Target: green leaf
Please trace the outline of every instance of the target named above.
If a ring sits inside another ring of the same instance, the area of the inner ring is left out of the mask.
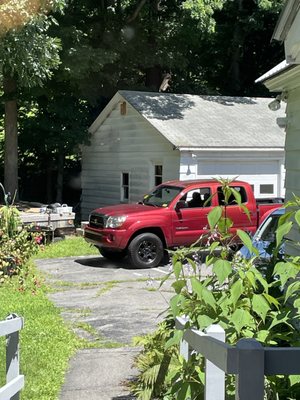
[[[252,268],[251,272],[252,271],[254,273],[255,277],[260,283],[263,287],[266,293],[267,292],[268,292],[269,287],[268,283],[264,277],[262,275],[260,271],[255,268]]]
[[[183,336],[183,331],[181,330],[175,330],[173,336],[166,342],[165,346],[165,350],[171,347],[171,346],[178,345],[180,342]]]
[[[278,262],[275,266],[273,273],[274,276],[278,275],[280,279],[281,283],[283,287],[289,279],[295,279],[299,271],[299,268],[294,264],[288,261],[289,262],[285,262],[281,261],[283,262]]]
[[[240,205],[241,205],[241,196],[239,192],[235,189],[233,187],[229,188],[231,189],[231,193],[232,193],[235,199],[237,204]]]
[[[220,219],[222,215],[222,207],[218,206],[217,206],[210,211],[208,215],[208,222],[211,230],[213,230],[217,224]]]
[[[277,227],[276,232],[276,246],[278,247],[281,243],[284,236],[289,233],[291,229],[293,224],[292,221],[288,221],[290,222],[285,222],[285,223]]]
[[[181,304],[182,300],[184,299],[182,295],[180,294],[178,294],[174,296],[170,299],[170,307],[173,315],[175,318],[178,314]]]
[[[171,286],[172,286],[177,294],[181,293],[182,289],[186,286],[186,280],[178,280],[174,282],[173,282]]]
[[[214,296],[212,292],[206,288],[204,287],[203,286],[202,293],[202,298],[204,302],[208,305],[210,305],[215,311],[216,307],[216,301]]]
[[[293,302],[294,307],[299,309],[300,307],[300,298],[296,298],[298,299],[295,299],[294,304]]]
[[[298,292],[299,292],[300,286],[300,281],[296,281],[296,282],[291,283],[288,287],[285,294],[285,302],[294,294]]]
[[[300,375],[290,375],[289,378],[290,383],[292,386],[296,384],[299,384],[300,382]]]
[[[237,281],[233,283],[232,287],[230,289],[230,295],[233,305],[235,306],[238,300],[243,292],[244,288],[243,286],[243,282],[241,280],[237,280]]]
[[[180,261],[176,261],[173,266],[174,273],[177,280],[179,278],[182,268],[182,262]]]
[[[269,304],[273,304],[278,310],[280,304],[278,300],[272,296],[267,293],[263,293],[263,295],[269,303]]]
[[[190,384],[187,382],[183,382],[182,384],[181,382],[180,388],[177,394],[176,399],[179,400],[186,400],[191,399],[191,391]]]
[[[221,217],[219,220],[218,225],[219,230],[223,233],[227,233],[229,229],[233,226],[233,221],[228,217]]]
[[[245,275],[246,277],[250,283],[252,287],[252,288],[256,289],[257,285],[256,284],[255,275],[253,271],[250,270],[245,273]]]
[[[210,254],[211,253],[215,252],[213,251],[221,244],[218,242],[213,242],[209,247]]]
[[[214,319],[210,317],[207,315],[199,315],[197,319],[197,321],[199,325],[199,329],[202,330],[206,328],[214,323]]]
[[[245,232],[239,229],[238,228],[237,233],[238,237],[240,238],[243,244],[247,247],[250,252],[255,254],[257,255],[259,254],[257,249],[253,246],[252,241],[252,240],[249,235]]]
[[[247,310],[243,309],[236,309],[234,313],[232,314],[231,321],[234,325],[238,333],[240,333],[241,329],[244,327],[248,326],[253,326],[253,317]]]
[[[271,308],[268,302],[264,296],[260,294],[254,294],[253,296],[252,303],[252,307],[254,312],[259,315],[264,322],[265,322],[265,319],[268,312]]]
[[[295,214],[295,220],[297,223],[299,227],[300,225],[300,210],[298,210]]]
[[[285,312],[277,313],[273,312],[275,313],[271,313],[271,314],[273,317],[272,321],[269,327],[269,331],[276,326],[280,324],[285,324],[291,327],[291,326],[288,322],[289,316],[289,312],[287,313]]]
[[[228,277],[231,274],[232,270],[232,266],[230,262],[226,260],[222,260],[220,259],[216,261],[213,266],[213,271],[216,275],[220,284],[224,284],[223,283]]]
[[[197,279],[193,277],[191,279],[191,283],[193,291],[194,292],[195,292],[200,299],[202,298],[203,286],[201,282]]]
[[[258,341],[262,342],[260,343],[265,343],[268,336],[270,332],[268,331],[270,330],[259,330],[256,337]]]

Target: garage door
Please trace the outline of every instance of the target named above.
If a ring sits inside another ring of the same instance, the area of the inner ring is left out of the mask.
[[[238,179],[245,181],[251,184],[254,190],[255,197],[259,198],[268,197],[275,197],[279,196],[278,180],[280,172],[279,162],[275,161],[263,161],[243,162],[245,161],[226,162],[210,161],[204,160],[198,162],[197,169],[197,177],[203,179],[209,179],[213,177],[233,178],[238,176]]]

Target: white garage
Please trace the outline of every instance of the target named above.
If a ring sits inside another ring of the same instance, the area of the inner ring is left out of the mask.
[[[276,123],[276,117],[283,117],[283,110],[273,112],[267,107],[272,98],[256,98],[209,96],[146,92],[119,91],[112,99],[90,127],[91,143],[83,149],[82,175],[82,212],[85,217],[91,209],[101,206],[125,202],[135,202],[140,200],[145,193],[160,182],[175,179],[199,179],[215,177],[233,178],[237,176],[253,185],[256,197],[284,197],[284,147],[285,133]]]
[[[232,179],[238,177],[238,179],[243,180],[250,183],[253,188],[254,192],[256,198],[273,197],[284,197],[285,191],[284,186],[285,176],[284,159],[282,151],[269,150],[266,155],[264,151],[247,153],[242,157],[238,155],[236,151],[226,153],[218,152],[211,152],[204,157],[202,152],[187,152],[182,155],[182,159],[180,173],[180,179],[209,179],[213,177],[220,177]]]

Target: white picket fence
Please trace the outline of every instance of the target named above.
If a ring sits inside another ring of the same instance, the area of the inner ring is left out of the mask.
[[[180,353],[188,360],[192,351],[199,353],[205,358],[205,400],[225,400],[225,374],[232,374],[236,375],[236,387],[235,400],[264,400],[264,375],[296,375],[300,374],[300,348],[279,348],[263,347],[256,339],[242,339],[237,342],[236,347],[225,343],[225,333],[221,326],[217,325],[212,325],[203,332],[195,329],[184,329],[188,319],[178,317],[176,320],[176,328],[184,331],[183,338],[180,345]]]
[[[24,323],[23,318],[18,316],[15,314],[11,314],[4,321],[0,321],[0,336],[6,336],[6,384],[0,388],[0,400],[19,400],[19,394],[20,390],[24,387],[24,376],[19,374],[19,332],[23,327]]]

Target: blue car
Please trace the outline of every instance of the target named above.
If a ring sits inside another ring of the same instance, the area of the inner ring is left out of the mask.
[[[252,243],[255,248],[257,248],[259,253],[257,261],[259,263],[270,260],[271,256],[270,253],[270,249],[275,246],[276,242],[276,231],[278,224],[279,218],[284,214],[285,210],[284,208],[278,208],[268,214],[258,228],[254,236],[253,235]],[[251,253],[247,247],[244,246],[239,250],[238,254],[244,258],[248,259],[254,256],[256,254]],[[284,251],[282,244],[279,254],[282,255]]]

